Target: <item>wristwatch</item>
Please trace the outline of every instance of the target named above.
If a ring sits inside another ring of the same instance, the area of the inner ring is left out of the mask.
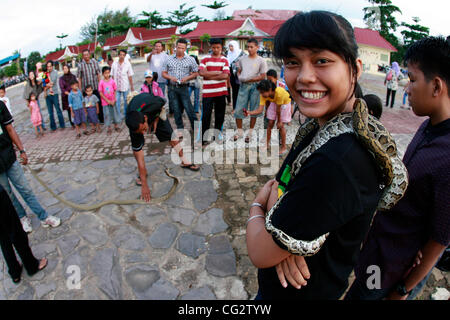
[[[396,292],[401,296],[405,296],[410,294],[412,290],[408,291],[407,292],[406,287],[403,281],[399,283],[396,288]]]
[[[19,150],[20,154],[24,154],[25,152],[24,148],[23,150]]]

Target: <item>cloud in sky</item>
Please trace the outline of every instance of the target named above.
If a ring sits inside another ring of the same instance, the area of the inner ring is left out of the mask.
[[[69,34],[63,41],[63,47],[81,41],[79,33],[81,27],[88,22],[96,15],[102,12],[106,6],[112,10],[123,9],[126,5],[123,0],[92,1],[86,0],[69,1],[49,0],[42,2],[30,0],[2,0],[2,10],[0,22],[3,44],[0,48],[0,59],[12,54],[14,50],[19,49],[24,57],[32,51],[38,51],[42,54],[59,47],[59,39],[55,38],[62,33]],[[245,9],[251,5],[254,9],[272,9],[276,8],[301,10],[305,11],[319,9],[329,10],[342,15],[346,18],[355,26],[364,27],[362,8],[367,6],[368,2],[361,0],[281,0],[278,5],[272,0],[259,0],[258,2],[250,0],[224,0],[230,5],[225,8],[226,15],[231,15],[234,10]],[[429,0],[425,2],[421,0],[393,0],[393,3],[401,8],[404,14],[397,16],[398,21],[412,22],[411,17],[420,16],[422,24],[430,27],[432,35],[441,34],[445,35],[449,33],[448,14],[450,7],[450,2],[438,0]],[[201,0],[183,1],[171,0],[159,1],[154,5],[156,1],[140,0],[134,0],[128,5],[132,15],[137,15],[142,11],[157,10],[164,16],[168,16],[168,11],[174,11],[181,3],[188,2],[187,7],[196,6],[194,13],[211,20],[214,11],[199,5],[213,2],[209,0]]]

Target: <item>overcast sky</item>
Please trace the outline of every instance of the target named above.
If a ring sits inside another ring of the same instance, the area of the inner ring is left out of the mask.
[[[167,12],[175,10],[184,2],[188,2],[190,6],[196,6],[194,13],[202,17],[211,19],[214,11],[199,5],[214,2],[210,0],[192,0],[188,1],[174,0],[159,1],[135,0],[129,2],[121,0],[107,0],[103,1],[81,0],[70,1],[52,0],[41,1],[31,0],[1,0],[2,8],[0,15],[0,25],[2,32],[2,45],[0,49],[0,60],[12,54],[17,48],[25,58],[31,51],[38,51],[43,55],[59,46],[59,39],[55,38],[62,33],[70,35],[63,40],[63,47],[81,41],[79,32],[81,27],[95,16],[102,12],[106,6],[112,10],[123,9],[127,2],[132,15],[136,15],[144,10],[149,11],[157,10],[164,16],[168,16]],[[368,1],[364,0],[282,0],[278,1],[270,0],[224,0],[230,5],[225,8],[226,15],[232,15],[233,10],[245,9],[252,5],[253,9],[292,9],[305,11],[317,9],[328,10],[342,15],[350,21],[355,27],[365,27],[363,20],[363,8],[368,5]],[[398,21],[412,22],[411,18],[417,16],[421,18],[421,24],[430,27],[432,35],[450,35],[450,25],[448,15],[450,7],[450,0],[392,0],[401,9],[403,14],[396,17]],[[159,5],[150,4],[155,2]]]

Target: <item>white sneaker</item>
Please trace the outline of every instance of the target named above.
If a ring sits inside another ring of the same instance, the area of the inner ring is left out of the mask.
[[[31,233],[32,231],[32,225],[30,220],[28,216],[25,216],[20,219],[23,229],[26,233]]]
[[[43,221],[41,221],[41,226],[46,228],[48,227],[52,227],[54,228],[59,226],[61,222],[60,218],[53,216],[49,216]]]

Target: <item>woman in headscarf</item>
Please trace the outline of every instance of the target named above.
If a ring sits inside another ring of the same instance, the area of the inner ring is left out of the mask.
[[[233,111],[236,106],[237,97],[239,90],[239,81],[237,77],[237,68],[236,64],[239,59],[246,54],[240,49],[238,41],[233,40],[228,43],[229,50],[228,51],[227,57],[230,67],[230,80],[232,91],[232,95]]]
[[[71,118],[71,113],[68,100],[68,96],[71,90],[71,85],[73,82],[77,82],[77,79],[75,75],[74,75],[70,72],[70,68],[67,64],[63,66],[63,71],[64,73],[62,77],[60,77],[59,82],[60,87],[61,91],[62,102],[63,110],[66,110],[68,115],[69,120],[72,127],[73,128],[74,128],[74,124]]]
[[[388,72],[385,78],[384,84],[386,85],[387,82],[387,90],[386,101],[385,106],[387,107],[389,103],[389,98],[392,93],[391,103],[390,107],[393,108],[395,102],[395,98],[396,92],[398,88],[398,82],[401,78],[402,80],[402,76],[399,66],[397,62],[393,62],[391,68]]]

